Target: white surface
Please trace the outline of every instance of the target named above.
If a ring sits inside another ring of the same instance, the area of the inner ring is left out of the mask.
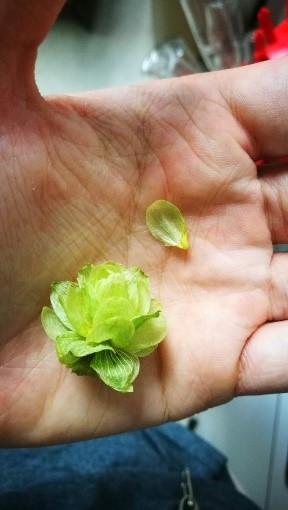
[[[230,469],[244,491],[254,502],[264,509],[269,476],[269,470],[277,396],[273,395],[260,396],[240,397],[225,405],[205,411],[197,416],[198,424],[196,431],[228,457]],[[274,510],[281,510],[281,507],[274,506]]]
[[[153,48],[152,25],[151,19],[150,4],[149,0],[129,0],[113,1],[97,0],[96,29],[90,33],[73,21],[59,19],[46,38],[39,50],[36,68],[36,81],[42,94],[76,92],[119,85],[135,84],[148,78],[141,73],[141,65],[144,58]]]
[[[277,402],[277,408],[276,419],[273,442],[273,453],[271,458],[270,475],[265,510],[287,510],[288,506],[288,486],[286,485],[284,476],[286,465],[288,461],[288,394],[278,395]]]

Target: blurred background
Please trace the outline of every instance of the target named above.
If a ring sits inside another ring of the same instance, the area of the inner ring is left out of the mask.
[[[153,47],[151,8],[149,0],[68,0],[67,4],[48,36],[40,48],[36,71],[36,79],[41,92],[46,93],[71,92],[120,85],[136,83],[146,78],[141,69],[142,62],[145,56]]]
[[[36,80],[42,94],[69,93],[137,83],[157,77],[177,76],[242,65],[288,54],[288,32],[286,15],[287,1],[231,0],[216,1],[200,0],[68,0],[55,25],[40,48],[36,68]],[[231,471],[241,489],[264,510],[288,510],[288,478],[287,457],[288,435],[288,394],[263,396],[241,397],[228,404],[201,413],[190,422],[197,432],[227,455]],[[189,427],[189,419],[182,424]]]
[[[258,25],[257,14],[263,5],[268,6],[274,24],[284,19],[285,7],[285,0],[270,0],[265,2],[257,0],[85,0],[68,0],[57,21],[40,49],[36,72],[36,78],[41,92],[45,93],[71,92],[120,85],[137,83],[153,77],[175,76],[235,66],[253,61],[253,40],[255,29]],[[268,58],[264,55],[258,53],[258,60]],[[257,41],[261,44],[261,34]]]

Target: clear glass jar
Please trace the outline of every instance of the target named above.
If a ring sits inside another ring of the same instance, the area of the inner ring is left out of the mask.
[[[244,34],[242,14],[238,0],[180,0],[192,33],[200,53],[205,64],[209,70],[221,69],[235,67],[241,64],[243,56],[243,40]]]

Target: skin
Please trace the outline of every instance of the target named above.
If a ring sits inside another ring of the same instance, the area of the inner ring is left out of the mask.
[[[255,161],[262,157],[269,161],[288,153],[288,61],[284,59],[228,71],[154,82],[127,88],[105,90],[74,96],[42,98],[34,84],[33,71],[37,49],[64,2],[55,0],[19,0],[9,0],[0,4],[0,164],[1,176],[0,199],[1,300],[0,305],[0,436],[2,444],[40,444],[99,436],[181,418],[231,399],[236,395],[288,391],[288,262],[286,253],[273,254],[272,243],[287,243],[287,208],[288,176],[286,163],[269,163],[257,169]],[[141,370],[133,394],[120,394],[106,387],[98,380],[74,375],[57,362],[53,344],[44,334],[39,319],[42,306],[48,304],[51,281],[74,278],[81,266],[88,261],[96,263],[107,260],[143,267],[151,279],[152,295],[163,303],[168,324],[168,336],[155,353],[141,361]],[[159,197],[174,202],[187,220],[191,244],[188,252],[164,247],[150,236],[145,224],[145,209]]]

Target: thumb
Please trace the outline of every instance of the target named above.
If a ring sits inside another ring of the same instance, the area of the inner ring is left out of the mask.
[[[43,40],[65,2],[65,0],[1,0],[0,5],[0,86],[1,102],[2,106],[6,104],[10,105],[12,103],[20,97],[27,96],[29,88],[34,87],[34,69],[37,51],[38,47]]]
[[[4,52],[9,48],[19,49],[20,47],[31,48],[36,48],[43,40],[50,27],[54,21],[66,0],[1,0],[0,9],[0,52]]]

